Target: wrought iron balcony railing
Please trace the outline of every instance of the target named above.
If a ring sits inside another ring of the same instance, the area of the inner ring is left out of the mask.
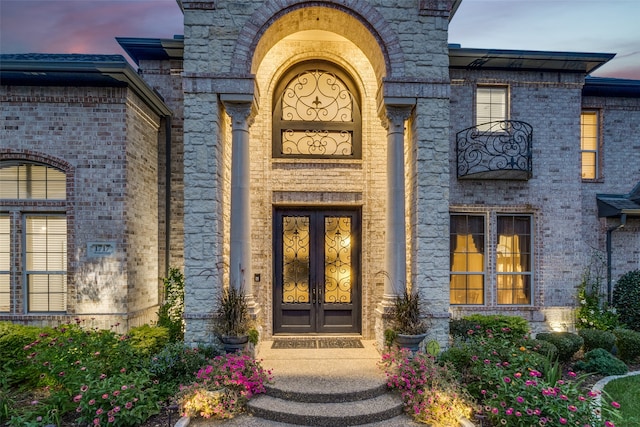
[[[527,123],[520,121],[507,120],[486,123],[460,131],[456,135],[457,175],[459,179],[487,179],[528,180],[532,175],[532,141],[533,127]]]

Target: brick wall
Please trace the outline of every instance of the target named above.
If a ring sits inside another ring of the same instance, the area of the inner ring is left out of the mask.
[[[151,210],[152,218],[147,217],[128,222],[127,215],[135,215],[149,208],[149,203],[155,203],[156,183],[156,129],[158,118],[145,109],[126,88],[0,86],[1,115],[5,121],[0,157],[44,162],[67,171],[67,201],[62,210],[67,212],[68,232],[68,316],[93,317],[100,325],[119,322],[126,328],[127,312],[153,304],[154,297],[144,302],[134,291],[130,296],[128,287],[140,289],[150,286],[157,302],[157,227],[153,227],[144,252],[138,252],[134,261],[128,239],[129,234],[142,236],[151,230],[138,227],[144,222],[156,224],[155,205]],[[152,201],[141,199],[145,207],[136,207],[138,212],[127,212],[128,202],[132,195],[132,186],[143,185],[128,170],[130,160],[127,153],[129,143],[132,149],[141,148],[139,170],[153,175],[153,179],[148,179],[144,191]],[[109,242],[115,244],[115,254],[107,257],[88,257],[87,246],[89,242]],[[15,318],[24,322],[59,322],[64,316],[30,316]],[[47,201],[24,209],[30,212],[51,211]],[[139,111],[144,111],[145,120],[139,120]],[[138,263],[138,267],[131,267],[130,262]],[[132,283],[132,269],[136,278]],[[155,164],[148,166],[146,159]],[[150,263],[145,262],[148,255]]]

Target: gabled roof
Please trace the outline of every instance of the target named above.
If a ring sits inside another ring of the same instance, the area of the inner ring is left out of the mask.
[[[598,216],[601,217],[619,217],[625,213],[629,216],[640,217],[640,181],[629,194],[597,194]]]
[[[0,84],[5,85],[30,86],[77,86],[110,87],[128,87],[158,114],[162,116],[170,116],[171,112],[160,95],[142,79],[122,55],[61,54],[49,54],[32,53],[28,54],[0,54]]]

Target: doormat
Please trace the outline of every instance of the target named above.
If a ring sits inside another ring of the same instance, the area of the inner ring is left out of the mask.
[[[317,348],[324,349],[347,348],[364,348],[364,347],[360,339],[354,338],[278,338],[273,340],[272,349],[310,349]]]

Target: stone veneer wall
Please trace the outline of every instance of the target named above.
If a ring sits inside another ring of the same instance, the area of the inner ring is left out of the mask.
[[[158,117],[148,112],[136,97],[122,88],[0,86],[0,115],[6,120],[2,140],[8,142],[0,147],[0,159],[10,158],[44,162],[67,170],[67,200],[66,207],[68,226],[68,315],[13,315],[0,318],[26,323],[55,325],[79,316],[93,326],[107,328],[118,322],[120,331],[128,327],[130,308],[143,309],[157,301],[156,230],[140,228],[141,222],[155,223],[155,206],[150,210],[154,217],[130,221],[126,218],[127,203],[131,201],[131,188],[138,185],[150,194],[148,203],[155,204],[156,180],[156,129]],[[87,257],[88,242],[113,242],[116,249],[114,256],[95,258]],[[28,212],[52,212],[60,209],[50,207],[51,201],[29,203]],[[148,246],[141,252],[129,245],[128,234],[135,234]],[[140,170],[129,175],[128,166],[133,166],[131,154],[139,158],[136,165]],[[149,209],[149,204],[136,207],[135,215]],[[138,270],[136,282],[130,282],[132,270]],[[21,289],[21,277],[17,277],[17,289]],[[147,289],[149,298],[137,292]],[[145,121],[138,120],[144,111]],[[22,304],[17,312],[22,313]]]
[[[386,134],[376,122],[372,101],[377,100],[376,109],[384,96],[417,100],[416,111],[407,126],[414,128],[409,150],[411,161],[407,184],[412,193],[407,211],[410,220],[411,280],[424,291],[435,319],[434,330],[439,341],[446,342],[448,287],[448,179],[448,64],[447,33],[449,1],[407,2],[365,1],[361,0],[306,2],[270,1],[185,1],[185,55],[184,59],[185,117],[185,247],[187,342],[208,340],[207,319],[212,300],[225,279],[219,268],[225,261],[227,241],[228,143],[223,137],[225,113],[217,106],[218,93],[254,93],[249,73],[261,73],[264,58],[271,54],[270,49],[284,37],[299,30],[320,29],[335,32],[353,41],[364,53],[371,65],[378,85],[386,78],[384,86],[374,92],[364,77],[366,115],[363,162],[322,162],[309,166],[297,162],[269,161],[270,136],[269,105],[273,81],[259,83],[260,110],[250,131],[252,148],[256,155],[250,166],[252,177],[253,236],[258,243],[253,249],[253,269],[264,278],[270,276],[270,210],[273,203],[296,203],[363,204],[363,267],[366,263],[363,282],[365,311],[363,333],[368,337],[374,334],[381,339],[384,324],[374,324],[374,308],[382,295],[383,279],[374,275],[382,249],[375,246],[384,240],[383,224],[385,192]],[[340,58],[330,45],[318,47],[310,43],[298,49],[297,59],[317,55],[335,60],[359,76],[363,72],[357,56]],[[268,331],[270,319],[270,283],[262,281],[255,288]],[[323,184],[310,184],[320,176],[335,176],[344,181],[340,195]],[[285,178],[298,177],[299,185],[287,185]],[[212,275],[205,278],[201,273],[213,269]]]

